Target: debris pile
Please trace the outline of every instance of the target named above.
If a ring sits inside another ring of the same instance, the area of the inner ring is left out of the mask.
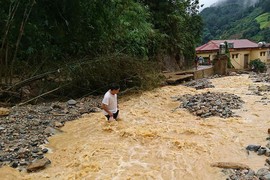
[[[191,81],[184,84],[186,86],[195,88],[196,90],[201,89],[210,88],[214,88],[214,87],[211,82],[207,79],[203,78],[205,79],[200,79]]]
[[[233,168],[232,166],[226,169],[223,169],[222,172],[226,175],[228,176],[227,180],[240,180],[238,179],[245,180],[266,180],[270,179],[270,137],[268,137],[265,139],[269,142],[265,145],[267,146],[264,146],[253,144],[248,145],[245,149],[246,149],[248,155],[251,153],[255,153],[260,156],[264,156],[266,157],[264,166],[262,163],[262,167],[255,172],[255,171],[247,167],[248,168]],[[268,129],[268,134],[270,134],[270,129]]]
[[[15,106],[7,111],[7,108],[1,108],[0,119],[0,167],[6,165],[22,170],[26,170],[29,172],[35,171],[43,168],[51,162],[43,156],[50,150],[43,146],[48,142],[47,138],[52,135],[62,132],[60,127],[64,126],[65,122],[79,118],[82,114],[99,111],[99,105],[102,99],[96,98],[85,98],[77,101],[71,99],[66,102],[45,103],[37,105]]]
[[[253,82],[265,82],[269,83],[270,81],[270,74],[268,73],[251,73],[249,76],[250,80],[251,78]]]
[[[176,99],[182,102],[181,106],[179,107],[188,109],[190,112],[197,116],[204,118],[212,116],[219,116],[223,118],[225,118],[232,117],[234,113],[233,113],[231,109],[239,109],[241,108],[243,103],[244,103],[237,95],[225,93],[216,93],[206,92],[208,93],[198,94],[193,96],[193,95],[188,94]]]

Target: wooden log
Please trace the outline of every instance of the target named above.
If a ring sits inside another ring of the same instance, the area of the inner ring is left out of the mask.
[[[21,106],[30,102],[44,96],[56,91],[67,85],[68,84],[64,85],[60,87],[54,89],[50,91],[44,93],[33,98],[19,104],[19,106]]]
[[[214,167],[222,168],[227,169],[250,169],[249,166],[246,165],[241,163],[227,162],[215,162],[217,163],[212,163],[211,166]]]
[[[6,91],[10,91],[12,89],[17,89],[31,83],[32,82],[43,78],[51,74],[59,73],[60,72],[59,68],[58,70],[56,70],[48,72],[34,76],[33,76],[29,78],[19,82],[13,85],[6,89]]]

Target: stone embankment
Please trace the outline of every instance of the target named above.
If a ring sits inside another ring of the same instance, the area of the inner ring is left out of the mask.
[[[50,160],[43,157],[49,150],[43,145],[48,143],[47,137],[61,132],[60,127],[64,126],[65,122],[79,118],[82,114],[99,111],[99,106],[101,99],[97,97],[93,97],[91,98],[85,98],[77,101],[73,100],[69,100],[68,102],[62,102],[46,103],[37,105],[17,106],[10,109],[0,108],[0,167],[6,165],[22,170],[26,170],[29,172],[35,171],[43,168],[48,164],[50,164]]]

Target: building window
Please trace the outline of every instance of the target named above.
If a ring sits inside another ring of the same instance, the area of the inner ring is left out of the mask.
[[[260,56],[265,56],[266,54],[266,52],[260,52]]]
[[[238,58],[238,54],[232,54],[232,58],[234,59]]]

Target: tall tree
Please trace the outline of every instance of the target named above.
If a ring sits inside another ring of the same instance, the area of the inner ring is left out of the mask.
[[[199,1],[197,0],[190,0],[186,1],[180,0],[162,0],[158,1],[152,0],[142,0],[143,3],[149,7],[152,17],[151,21],[154,25],[155,30],[157,34],[156,36],[157,42],[153,44],[155,45],[154,50],[158,52],[163,51],[170,54],[178,54],[185,55],[187,59],[193,59],[195,45],[200,38],[202,30],[202,23],[201,19],[198,15]]]
[[[94,52],[97,56],[97,54],[117,52],[126,53],[132,55],[142,55],[147,52],[146,47],[147,42],[152,30],[151,23],[148,22],[149,14],[147,13],[147,9],[138,2],[134,2],[133,0],[108,0],[94,1],[82,0],[82,10],[84,14],[81,21],[82,25],[82,34],[84,34],[82,41],[85,41],[85,46],[90,49],[95,50]]]

